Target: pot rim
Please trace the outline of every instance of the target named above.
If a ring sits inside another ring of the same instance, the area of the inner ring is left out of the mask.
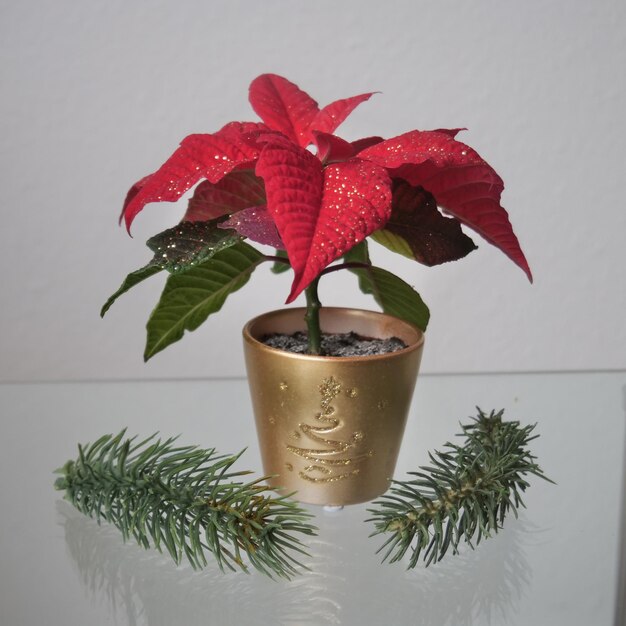
[[[245,324],[242,331],[244,341],[259,350],[280,354],[286,358],[302,359],[311,361],[344,362],[357,362],[381,360],[398,358],[411,352],[421,349],[424,343],[425,333],[416,326],[391,314],[371,310],[348,307],[324,307],[320,309],[321,315],[336,314],[347,314],[351,316],[357,316],[386,318],[406,327],[411,332],[417,334],[417,338],[413,341],[406,341],[408,347],[395,351],[377,355],[365,355],[349,357],[314,355],[295,353],[268,346],[254,337],[252,333],[253,326],[260,322],[284,315],[292,316],[297,312],[301,312],[303,320],[306,307],[290,307],[270,311],[254,317]]]

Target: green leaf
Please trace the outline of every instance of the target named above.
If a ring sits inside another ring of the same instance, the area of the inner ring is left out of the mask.
[[[372,295],[384,312],[393,315],[410,323],[425,331],[430,317],[429,309],[415,290],[407,283],[389,271],[371,265],[367,245],[365,241],[350,250],[343,258],[348,263],[362,263],[365,267],[357,267],[349,268],[351,272],[358,276],[360,289],[364,294]]]
[[[372,234],[371,236],[373,240],[382,245],[391,251],[415,261],[415,255],[407,241],[403,238],[386,229],[382,229]]]
[[[129,274],[123,282],[119,289],[115,293],[111,295],[102,308],[100,314],[102,318],[119,296],[126,292],[139,283],[162,270],[160,266],[151,263]]]
[[[158,303],[151,315],[147,325],[147,341],[144,357],[147,360],[166,347],[182,338],[185,331],[193,331],[205,321],[208,316],[220,310],[227,297],[247,283],[252,272],[266,257],[251,246],[241,241],[217,253],[210,259],[179,274],[174,274],[169,277]]]
[[[395,316],[411,323],[425,332],[429,319],[430,313],[428,308],[419,295],[409,284],[390,272],[381,268],[372,266],[368,269],[352,269],[351,271],[359,277],[359,285],[362,293],[371,294],[384,312]]]
[[[218,225],[224,218],[203,222],[182,222],[175,227],[162,232],[149,239],[146,244],[155,254],[154,258],[145,266],[129,274],[120,287],[106,302],[100,311],[102,318],[118,297],[142,281],[164,269],[171,273],[180,273],[188,270],[206,261],[218,252],[234,245],[242,240],[241,236],[233,230],[219,228]]]
[[[371,265],[369,254],[368,243],[366,239],[350,249],[343,257],[345,263],[361,263]]]
[[[185,221],[172,228],[158,234],[149,239],[146,245],[156,254],[152,262],[171,273],[182,272],[207,260],[220,251],[234,245],[243,239],[235,230],[219,228],[220,222],[224,221],[224,217],[203,222],[193,222]]]

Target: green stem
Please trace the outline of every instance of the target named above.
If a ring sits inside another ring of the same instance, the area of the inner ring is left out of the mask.
[[[308,353],[314,355],[319,355],[321,351],[321,333],[319,316],[319,312],[321,305],[318,295],[318,288],[319,276],[305,289],[306,303],[306,309],[305,320],[307,324],[308,334]]]
[[[264,261],[272,261],[276,263],[282,263],[280,264],[290,265],[288,258],[283,257],[275,255],[264,255]]]

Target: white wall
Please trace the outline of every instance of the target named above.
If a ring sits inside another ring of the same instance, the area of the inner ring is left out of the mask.
[[[429,270],[380,250],[375,258],[419,288],[433,313],[422,370],[431,372],[626,368],[625,208],[624,203],[625,155],[626,3],[605,1],[450,2],[333,0],[245,2],[241,0],[175,2],[140,0],[7,2],[0,1],[2,236],[3,277],[0,295],[0,380],[135,378],[243,375],[238,330],[250,315],[281,306],[288,292],[289,277],[276,278],[264,269],[204,327],[143,365],[144,324],[163,284],[159,276],[123,297],[102,321],[98,309],[125,275],[149,259],[143,240],[179,220],[183,207],[151,205],[136,219],[132,240],[115,223],[129,183],[156,168],[188,132],[212,132],[228,121],[256,119],[246,101],[248,81],[263,71],[283,74],[311,93],[321,103],[371,90],[382,92],[355,112],[339,133],[349,139],[372,134],[391,136],[415,128],[468,127],[463,137],[502,174],[506,184],[503,200],[534,273],[535,285],[528,285],[521,271],[486,243],[462,262]],[[349,278],[326,278],[321,295],[325,304],[370,305]]]

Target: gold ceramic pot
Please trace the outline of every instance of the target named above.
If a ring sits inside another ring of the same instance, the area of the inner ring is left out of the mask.
[[[330,357],[294,354],[266,346],[259,340],[267,334],[305,331],[304,308],[285,309],[264,314],[250,321],[243,330],[246,364],[264,469],[271,487],[287,493],[296,492],[295,498],[303,502],[326,505],[344,505],[368,501],[387,491],[394,471],[422,354],[424,334],[409,323],[385,314],[360,310],[322,307],[320,319],[322,331],[326,333],[343,333],[353,331],[363,336],[381,338],[398,337],[407,344],[407,348],[385,355],[353,357]]]

